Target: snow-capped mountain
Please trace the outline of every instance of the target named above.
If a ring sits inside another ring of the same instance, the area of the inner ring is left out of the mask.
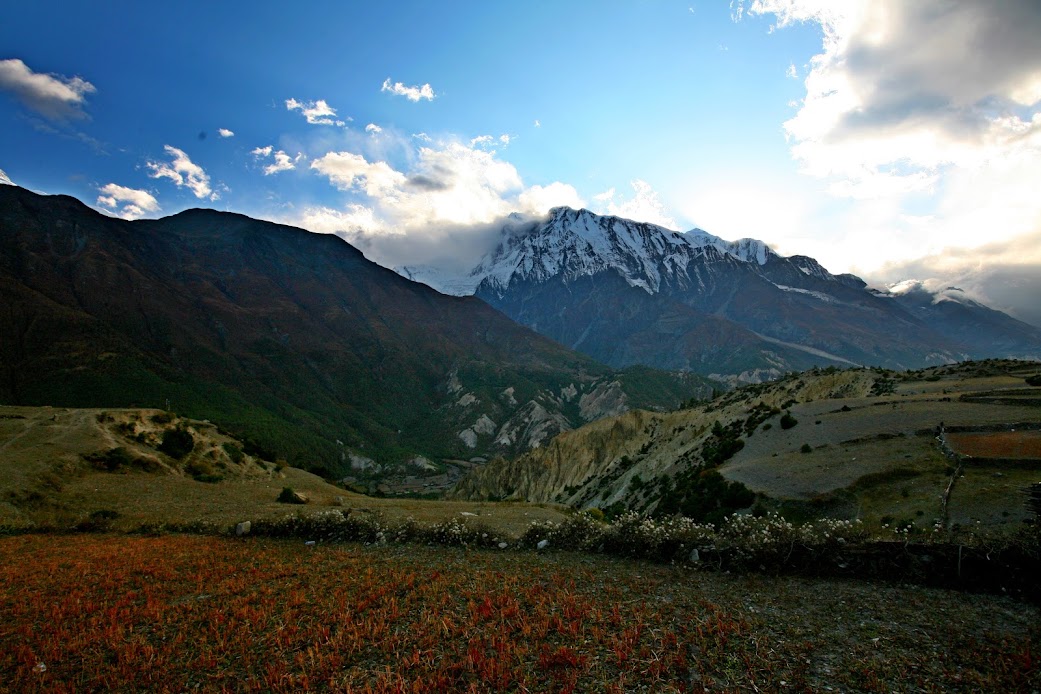
[[[695,258],[728,256],[746,262],[766,263],[769,257],[777,255],[764,243],[750,238],[729,242],[698,229],[680,233],[655,225],[563,207],[551,209],[548,219],[533,222],[515,213],[504,226],[500,244],[466,275],[450,274],[431,266],[399,268],[399,272],[409,278],[426,283],[444,293],[459,295],[474,294],[479,286],[504,294],[515,282],[542,282],[558,276],[569,281],[611,270],[620,274],[628,284],[654,294],[666,287],[687,287],[694,281],[687,270]]]
[[[641,364],[669,369],[683,369],[739,381],[757,380],[816,365],[859,364],[907,368],[971,357],[996,356],[1032,356],[1041,353],[1041,336],[1036,329],[978,304],[957,303],[958,311],[907,293],[896,295],[872,290],[857,276],[832,274],[810,256],[783,257],[753,238],[729,242],[698,229],[683,234],[654,225],[562,207],[553,209],[545,220],[529,220],[515,215],[503,226],[497,246],[466,274],[448,273],[433,267],[403,267],[399,272],[447,293],[477,295],[512,318],[564,344],[615,366]]]

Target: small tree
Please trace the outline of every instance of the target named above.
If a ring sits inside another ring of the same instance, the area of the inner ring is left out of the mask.
[[[194,439],[190,432],[184,428],[169,429],[165,431],[158,449],[171,457],[179,460],[182,459],[192,452],[195,444]]]
[[[798,421],[791,413],[786,411],[782,416],[780,420],[780,425],[782,429],[787,430],[792,428],[797,425]]]

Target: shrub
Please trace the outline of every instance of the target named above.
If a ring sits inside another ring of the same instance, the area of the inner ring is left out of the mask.
[[[182,459],[192,452],[196,443],[191,433],[185,428],[167,429],[163,435],[162,440],[158,448],[162,452],[178,460]]]
[[[790,412],[785,412],[782,416],[780,420],[780,425],[782,429],[787,430],[792,428],[797,425],[798,421]]]
[[[1035,374],[1025,378],[1026,383],[1031,386],[1041,386],[1041,374]]]
[[[806,454],[811,453],[813,449],[812,448],[808,443],[804,443],[800,448],[800,452]]]
[[[277,498],[277,502],[295,504],[302,504],[306,503],[306,498],[299,494],[291,487],[283,487],[283,489]]]
[[[224,442],[221,447],[229,457],[232,462],[238,464],[242,462],[244,458],[243,450],[236,444],[229,442]]]

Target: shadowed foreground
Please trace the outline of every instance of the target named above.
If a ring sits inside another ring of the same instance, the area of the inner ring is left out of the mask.
[[[27,535],[0,539],[0,690],[37,691],[226,689],[292,691],[335,688],[363,691],[720,691],[912,691],[1033,691],[1041,686],[1036,660],[1038,609],[1007,598],[864,582],[726,575],[576,554],[539,555],[408,546],[306,545],[300,541],[179,536]]]

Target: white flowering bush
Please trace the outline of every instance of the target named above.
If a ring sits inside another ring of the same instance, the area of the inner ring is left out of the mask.
[[[390,530],[381,514],[345,514],[339,510],[329,510],[307,515],[299,514],[288,515],[277,519],[260,519],[252,522],[251,534],[275,537],[302,537],[310,540],[337,541],[385,542]]]
[[[453,518],[436,524],[424,529],[419,529],[415,537],[431,544],[450,546],[477,547],[490,547],[497,546],[501,541],[494,531],[482,523],[472,523],[466,520],[458,518]]]

